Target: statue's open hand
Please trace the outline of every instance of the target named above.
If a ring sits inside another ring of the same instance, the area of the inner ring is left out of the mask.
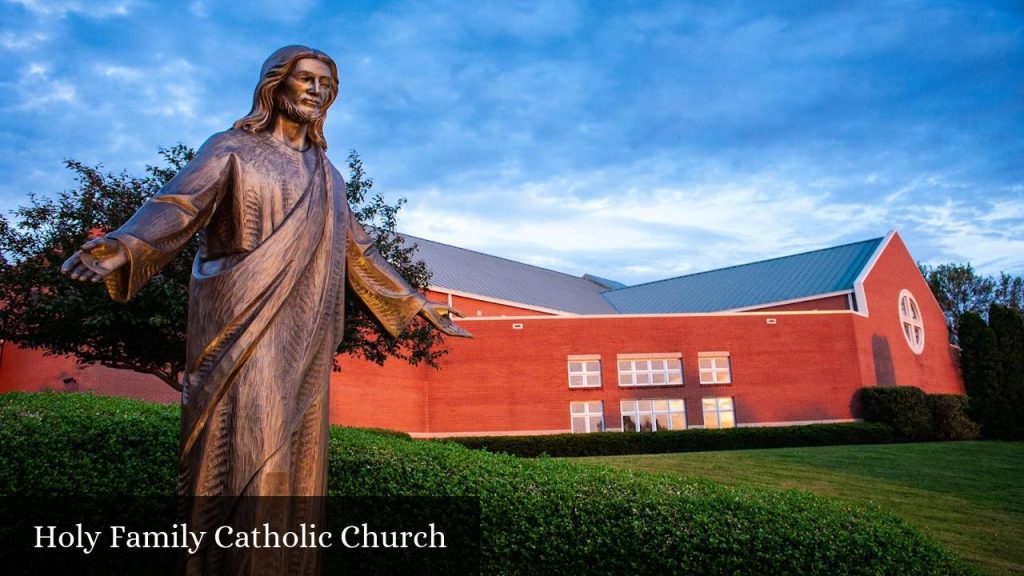
[[[108,274],[126,263],[129,258],[120,243],[114,240],[105,238],[95,238],[82,245],[79,250],[66,260],[61,267],[61,272],[68,275],[73,279],[84,281],[99,282]]]
[[[452,316],[462,317],[461,313],[447,305],[441,303],[428,301],[424,306],[420,313],[433,326],[440,331],[450,336],[465,337],[473,338],[472,334],[468,331],[459,326],[452,321]]]

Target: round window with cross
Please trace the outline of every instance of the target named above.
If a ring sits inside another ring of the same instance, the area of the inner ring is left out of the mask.
[[[909,290],[905,289],[900,292],[899,299],[899,313],[900,321],[904,336],[911,350],[916,354],[920,354],[923,350],[925,337],[920,309],[912,293]]]

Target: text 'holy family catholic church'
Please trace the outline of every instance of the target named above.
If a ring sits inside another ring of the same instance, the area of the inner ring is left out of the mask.
[[[425,437],[760,426],[852,421],[860,416],[857,389],[867,386],[914,385],[929,393],[964,394],[955,351],[949,344],[944,316],[898,233],[890,232],[886,237],[628,287],[596,276],[578,277],[419,238],[407,237],[433,272],[428,298],[444,300],[467,316],[459,321],[475,335],[475,339],[446,339],[451,352],[440,360],[440,370],[390,360],[383,366],[342,357],[343,372],[332,374],[330,419],[333,424],[394,429]],[[78,368],[72,359],[48,357],[4,342],[0,366],[0,392],[20,390],[72,390],[176,402],[178,394],[154,377],[101,367]]]

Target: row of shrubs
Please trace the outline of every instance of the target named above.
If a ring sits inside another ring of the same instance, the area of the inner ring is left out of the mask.
[[[648,573],[755,574],[970,574],[962,563],[899,519],[871,507],[847,504],[800,493],[731,488],[704,481],[630,472],[545,458],[527,459],[466,449],[453,443],[413,441],[398,435],[333,427],[329,447],[329,491],[334,496],[462,496],[479,501],[481,533],[480,574]],[[176,409],[128,400],[75,395],[0,395],[0,494],[173,494],[177,447]],[[344,566],[328,566],[327,574]]]
[[[967,416],[968,401],[966,396],[947,394],[927,394],[917,387],[907,386],[892,387],[872,387],[860,389],[865,421],[884,424],[891,427],[898,441],[963,440],[972,440],[980,437],[980,427]]]
[[[609,432],[585,434],[564,434],[537,436],[501,436],[452,438],[448,440],[466,447],[529,457],[543,456],[566,457],[646,454],[793,447],[891,443],[896,441],[892,429],[886,425],[873,423],[843,423],[777,427],[750,427],[727,429],[695,429],[679,431],[664,431],[637,433]]]

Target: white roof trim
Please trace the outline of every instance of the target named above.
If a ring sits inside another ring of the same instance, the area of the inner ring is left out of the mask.
[[[562,310],[548,308],[495,298],[472,293],[464,292],[434,285],[428,285],[427,289],[435,292],[478,300],[484,302],[492,303],[550,314],[562,316],[570,316],[575,314]]]
[[[853,312],[864,317],[869,317],[868,304],[864,284],[865,280],[872,271],[874,267],[881,255],[887,248],[892,239],[897,233],[895,229],[888,232],[883,240],[879,245],[854,282],[854,291],[856,299],[857,309]]]
[[[812,311],[781,311],[747,312],[680,313],[649,314],[574,314],[552,315],[494,316],[469,316],[455,319],[457,322],[476,321],[505,321],[512,320],[521,321],[544,320],[617,319],[642,318],[696,318],[719,317],[776,317],[814,315],[853,315],[853,310],[814,310]]]
[[[742,312],[754,310],[759,310],[765,308],[791,304],[810,301],[837,296],[850,294],[854,290],[844,290],[819,294],[797,298],[754,305],[738,308],[725,310],[721,312]]]

